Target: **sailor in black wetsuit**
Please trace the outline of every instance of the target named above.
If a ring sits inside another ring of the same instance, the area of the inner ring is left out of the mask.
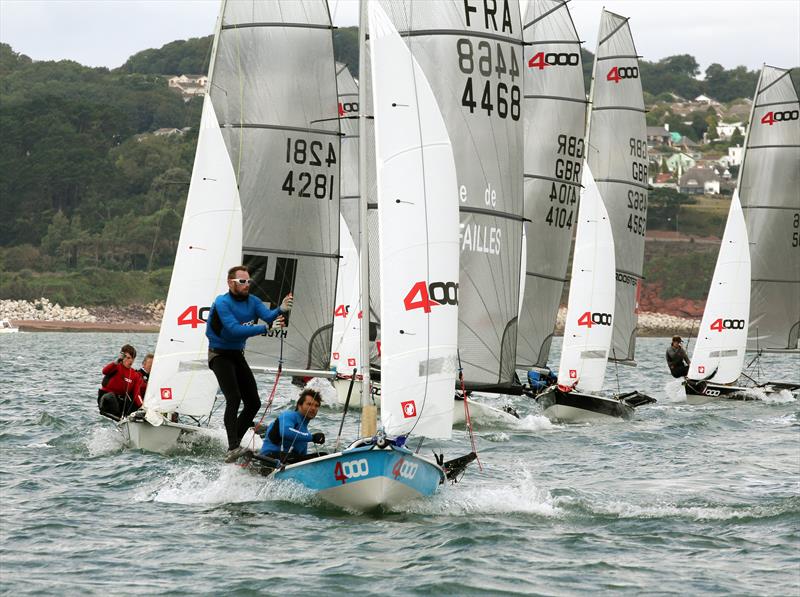
[[[683,377],[688,373],[690,360],[686,352],[682,346],[682,339],[678,336],[673,336],[671,345],[666,352],[666,359],[672,376],[676,378]]]

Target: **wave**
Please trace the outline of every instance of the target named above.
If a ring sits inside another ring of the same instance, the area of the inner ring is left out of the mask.
[[[562,511],[555,506],[553,498],[548,490],[538,487],[534,481],[530,472],[522,469],[513,482],[479,486],[471,485],[469,480],[453,485],[445,485],[441,491],[431,498],[424,500],[417,500],[399,506],[392,511],[416,514],[462,516],[477,514],[529,514],[546,517],[559,517]]]

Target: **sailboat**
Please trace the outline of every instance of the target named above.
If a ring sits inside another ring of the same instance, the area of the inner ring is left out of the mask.
[[[587,139],[587,164],[593,173],[610,217],[615,245],[616,267],[615,315],[610,359],[620,364],[635,365],[635,346],[638,317],[638,298],[642,279],[648,190],[648,164],[645,113],[638,58],[627,18],[603,9],[601,18],[593,72]]]
[[[547,367],[551,344],[564,285],[573,233],[576,227],[581,175],[585,153],[584,132],[587,105],[580,48],[581,44],[565,0],[533,0],[528,4],[523,27],[525,41],[523,118],[525,147],[524,198],[525,215],[521,298],[516,359],[517,369],[527,370],[530,394],[534,395],[546,387],[552,375]]]
[[[557,383],[538,395],[537,400],[542,407],[544,415],[555,421],[578,422],[632,418],[635,407],[655,400],[636,392],[607,396],[597,394],[602,388],[612,340],[615,303],[615,254],[610,219],[589,167],[582,172],[583,189],[579,208],[565,330]]]
[[[745,355],[750,303],[750,281],[751,265],[747,231],[737,189],[734,193],[696,343],[692,354],[690,368],[684,384],[688,403],[699,404],[722,397],[745,396],[746,388],[734,385],[741,375]]]
[[[455,388],[462,398],[468,391],[519,395],[522,391],[515,369],[523,212],[523,145],[521,121],[522,111],[523,44],[519,2],[505,0],[492,4],[454,0],[423,2],[403,0],[380,2],[428,78],[443,115],[453,147],[457,175],[460,241],[459,322],[458,345],[462,376]],[[471,399],[466,402],[472,415],[512,420],[514,416]],[[456,422],[466,420],[464,401],[455,401]]]
[[[447,477],[447,464],[440,458],[431,461],[404,447],[409,434],[446,440],[452,433],[452,392],[457,370],[458,288],[457,186],[451,141],[431,87],[422,70],[378,2],[362,6],[362,20],[368,10],[375,133],[380,269],[393,275],[381,277],[381,321],[392,323],[382,329],[381,368],[381,428],[374,437],[362,437],[343,451],[288,465],[256,457],[275,480],[292,480],[314,491],[321,499],[342,507],[357,510],[391,507],[406,500],[433,494]],[[368,284],[361,284],[362,302],[367,305]],[[363,378],[368,379],[368,364],[362,359]],[[362,328],[362,355],[368,332]],[[368,251],[362,239],[361,252]]]
[[[655,402],[653,398],[635,390],[607,397],[593,393],[600,390],[608,359],[632,365],[636,332],[636,296],[643,264],[647,190],[647,151],[642,90],[638,77],[638,61],[627,19],[603,9],[594,66],[588,127],[588,153],[582,176],[583,191],[581,198],[563,348],[557,383],[536,398],[550,419],[572,422],[631,418],[636,407]],[[601,266],[597,260],[597,252],[609,259]],[[610,226],[608,235],[600,223],[607,221]],[[607,267],[613,268],[613,276],[604,275]],[[613,252],[604,248],[608,242],[613,242]],[[614,291],[606,289],[609,278]],[[591,202],[584,212],[583,201]],[[598,202],[602,204],[603,211],[593,205]],[[589,222],[597,222],[597,230]],[[609,296],[614,304],[608,307]]]
[[[799,103],[789,70],[763,65],[753,102],[742,163],[740,167],[738,188],[750,244],[751,268],[750,316],[747,351],[756,353],[756,360],[777,352],[796,354],[800,352],[800,224],[800,121],[797,117]],[[759,386],[774,390],[786,389],[792,391],[800,388],[800,383],[768,382]],[[794,253],[794,258],[784,258],[788,251]]]
[[[787,70],[764,65],[754,99],[737,189],[734,193],[713,279],[685,386],[688,403],[697,404],[721,398],[755,399],[756,395],[747,390],[757,388],[768,394],[784,390],[792,391],[800,388],[800,383],[772,382],[758,383],[743,371],[746,350],[756,351],[758,356],[766,352],[797,352],[800,329],[800,260],[790,256],[800,245],[800,197],[796,192],[800,184],[800,123],[791,117],[793,108],[797,114],[798,99]]]
[[[334,300],[339,254],[339,123],[331,22],[326,3],[319,1],[297,2],[285,0],[278,2],[223,2],[215,33],[200,134],[184,220],[143,411],[135,413],[118,423],[130,447],[161,452],[174,446],[180,434],[208,424],[218,386],[214,374],[208,369],[205,327],[211,300],[227,290],[227,269],[241,263],[249,266],[254,283],[250,291],[273,307],[290,291],[296,299],[287,327],[249,340],[246,355],[254,371],[328,377]],[[303,78],[285,75],[303,71]],[[272,57],[282,55],[279,66]]]

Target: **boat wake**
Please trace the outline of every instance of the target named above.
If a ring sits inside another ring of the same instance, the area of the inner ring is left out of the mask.
[[[783,389],[778,392],[768,394],[758,391],[758,392],[764,396],[761,399],[766,403],[777,404],[782,404],[796,402],[797,398],[789,390]]]
[[[254,475],[237,465],[216,465],[194,466],[183,470],[163,481],[157,487],[144,488],[137,500],[189,505],[209,505],[269,501],[286,501],[294,503],[310,503],[313,498],[312,492],[294,483],[268,481],[262,477]]]
[[[686,396],[685,389],[683,385],[683,378],[676,378],[664,384],[664,394],[667,398],[663,401],[668,403],[675,402],[686,402]]]
[[[124,439],[121,433],[114,427],[103,425],[94,428],[86,440],[86,447],[90,456],[95,457],[121,451],[124,447]]]
[[[555,500],[556,506],[568,511],[581,511],[591,516],[601,516],[619,519],[685,519],[699,521],[719,521],[743,519],[760,519],[791,514],[795,511],[796,504],[789,503],[781,506],[744,506],[740,507],[724,505],[704,504],[678,504],[670,502],[661,502],[643,505],[618,500],[605,503],[587,499],[564,496]]]
[[[548,517],[558,517],[563,513],[554,505],[554,501],[548,490],[537,487],[529,471],[521,471],[517,479],[510,483],[500,483],[489,486],[478,486],[467,484],[447,485],[431,499],[414,501],[397,507],[392,511],[416,514],[462,516],[474,514],[496,514],[517,513]]]

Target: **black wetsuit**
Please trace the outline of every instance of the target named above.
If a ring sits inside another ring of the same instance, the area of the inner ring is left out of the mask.
[[[688,372],[689,368],[689,357],[681,345],[676,349],[670,345],[666,352],[666,359],[672,376],[676,378],[685,376]]]

